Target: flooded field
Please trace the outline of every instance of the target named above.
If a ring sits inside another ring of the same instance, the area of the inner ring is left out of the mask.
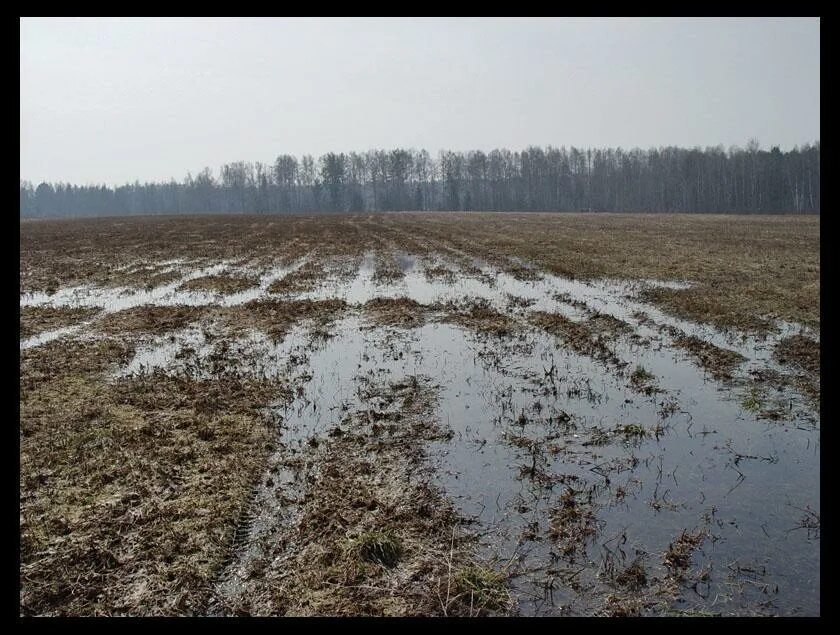
[[[588,217],[405,214],[390,217],[278,218],[161,219],[24,224],[21,228],[21,614],[397,615],[820,615],[820,401],[818,228],[801,219],[752,219],[753,226],[713,217],[676,221],[672,243],[654,263],[643,247],[665,231],[649,217],[637,217],[641,243],[613,248],[628,273],[585,260],[626,230],[625,220]],[[779,277],[777,311],[767,311],[766,271],[790,256],[781,245],[809,246],[796,267],[815,267],[816,282]],[[728,308],[727,275],[742,285],[737,310]],[[725,255],[738,232],[756,239],[742,243],[727,272]],[[701,233],[713,258],[700,275],[703,256],[693,243]],[[761,251],[763,267],[744,260]],[[476,230],[483,217],[494,233]]]

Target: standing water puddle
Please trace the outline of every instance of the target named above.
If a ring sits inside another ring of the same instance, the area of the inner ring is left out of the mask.
[[[419,259],[405,253],[397,259],[404,277],[387,286],[374,282],[375,259],[366,255],[355,278],[329,280],[297,299],[344,299],[352,309],[332,327],[328,339],[314,339],[306,324],[297,326],[278,344],[257,333],[229,343],[228,360],[239,360],[240,371],[289,377],[300,388],[292,405],[274,409],[281,419],[279,451],[269,461],[270,479],[262,478],[254,494],[247,537],[216,589],[221,595],[235,593],[248,561],[290,522],[296,485],[294,473],[278,469],[281,455],[299,453],[341,425],[346,413],[364,406],[359,390],[368,382],[395,382],[411,376],[429,376],[438,389],[438,417],[455,435],[427,446],[437,485],[452,499],[480,538],[480,555],[507,574],[520,612],[526,615],[572,615],[688,612],[734,614],[819,614],[819,517],[820,499],[819,418],[791,388],[779,391],[788,408],[784,417],[769,423],[744,407],[735,387],[755,368],[779,369],[770,356],[775,342],[800,328],[786,323],[767,338],[738,336],[669,316],[632,298],[638,284],[577,282],[548,275],[526,282],[485,266],[480,277],[459,276],[450,285],[427,279]],[[478,297],[518,324],[504,337],[482,334],[441,321],[442,314],[430,313],[422,326],[406,329],[370,325],[359,307],[370,299],[400,297],[428,306]],[[596,311],[624,321],[633,333],[615,336],[610,347],[629,372],[577,353],[528,322],[532,311],[556,312],[576,321]],[[199,369],[215,348],[192,326],[172,337],[153,340],[122,372],[148,372],[151,368],[184,369],[177,360],[185,357]],[[731,384],[712,381],[649,319],[745,356]],[[137,304],[182,301],[181,280]],[[632,368],[644,367],[656,389],[641,391],[627,379]],[[290,270],[263,277],[256,291],[226,302],[265,296],[269,284]],[[58,292],[51,302],[84,307],[84,295]],[[284,502],[277,503],[277,487],[288,489]]]
[[[37,306],[72,308],[94,307],[103,309],[96,319],[111,313],[145,305],[156,306],[205,306],[209,305],[234,306],[265,296],[271,284],[303,266],[306,260],[301,259],[288,266],[279,265],[257,273],[258,283],[252,288],[227,295],[203,291],[184,290],[179,287],[192,280],[206,276],[215,276],[227,271],[249,274],[249,269],[237,270],[225,262],[190,271],[176,281],[150,289],[139,289],[128,287],[109,288],[92,286],[62,288],[52,295],[41,292],[23,294],[20,299],[20,307]],[[88,320],[75,325],[47,331],[21,341],[20,350],[42,345],[56,339],[82,331],[96,320]],[[168,265],[176,261],[167,261],[158,265]]]

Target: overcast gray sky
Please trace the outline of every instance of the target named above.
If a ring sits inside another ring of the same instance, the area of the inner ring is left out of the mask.
[[[531,145],[621,147],[743,145],[751,138],[786,149],[820,139],[820,19],[436,19],[432,18],[358,19],[92,19],[20,19],[21,179],[109,184],[175,178],[237,160],[270,162],[280,153],[300,154],[402,147],[463,150],[505,147],[514,150]]]

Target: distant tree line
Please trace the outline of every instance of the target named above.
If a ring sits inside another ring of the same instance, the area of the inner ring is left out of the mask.
[[[753,140],[746,147],[693,149],[672,147],[644,150],[556,148],[530,147],[518,153],[505,150],[459,152],[441,151],[435,159],[426,150],[374,150],[363,153],[329,153],[320,157],[279,155],[273,164],[236,162],[224,165],[217,176],[208,168],[180,182],[126,184],[118,187],[20,182],[20,216],[26,218],[171,213],[272,213],[423,210],[508,211],[714,212],[733,213],[820,213],[820,141],[782,153],[777,146],[765,151]]]

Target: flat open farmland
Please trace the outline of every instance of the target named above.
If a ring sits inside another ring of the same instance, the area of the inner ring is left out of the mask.
[[[410,213],[385,215],[157,217],[20,223],[20,613],[30,615],[487,615],[818,615],[820,611],[820,304],[819,217],[780,216]]]

